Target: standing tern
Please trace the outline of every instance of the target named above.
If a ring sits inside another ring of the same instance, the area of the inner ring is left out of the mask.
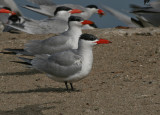
[[[84,19],[88,19],[95,13],[99,14],[100,16],[104,15],[104,11],[100,9],[95,5],[89,5],[85,7],[79,5],[71,4],[67,4],[57,5],[50,0],[28,0],[31,1],[33,3],[37,4],[39,5],[39,9],[38,7],[30,6],[29,5],[23,6],[25,8],[36,12],[47,16],[52,17],[54,16],[54,12],[56,8],[60,6],[64,6],[69,7],[73,9],[77,8],[83,11],[85,11],[79,14],[72,14],[74,15],[82,17]]]
[[[79,37],[82,33],[82,29],[81,29],[83,25],[89,24],[93,24],[93,22],[88,20],[84,20],[80,17],[76,16],[71,16],[69,19],[68,23],[69,25],[69,29],[65,32],[60,34],[60,35],[48,38],[49,39],[41,40],[33,40],[26,44],[24,50],[20,49],[5,49],[12,52],[15,52],[19,54],[28,55],[35,55],[46,54],[50,54],[58,52],[69,49],[77,49],[78,47],[78,43]]]
[[[68,29],[68,18],[69,18],[71,14],[77,13],[81,13],[82,11],[78,9],[72,9],[68,7],[64,6],[60,6],[62,7],[57,7],[54,13],[55,16],[53,18],[49,18],[44,20],[37,20],[29,19],[25,18],[25,21],[21,27],[13,25],[8,25],[10,26],[21,31],[31,34],[44,34],[55,33],[55,34],[64,32],[65,31]]]
[[[88,75],[91,70],[93,61],[93,58],[92,47],[97,44],[106,44],[111,43],[109,40],[101,39],[98,40],[98,38],[90,34],[82,34],[80,37],[78,48],[79,49],[72,49],[50,55],[46,54],[36,56],[33,60],[25,58],[19,58],[26,62],[17,62],[20,63],[26,63],[32,67],[40,71],[45,72],[48,76],[50,78],[56,81],[60,82],[64,82],[67,90],[69,89],[67,83],[70,83],[71,87],[71,90],[74,90],[72,83],[75,82],[76,82],[84,78]]]

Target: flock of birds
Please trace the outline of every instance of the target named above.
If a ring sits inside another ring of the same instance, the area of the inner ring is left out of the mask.
[[[35,4],[39,5],[39,7],[30,6],[30,5],[23,6],[23,8],[42,14],[49,17],[47,19],[39,20],[30,19],[25,17],[18,8],[15,2],[10,0],[0,0],[0,20],[4,26],[4,31],[9,31],[14,29],[22,31],[31,34],[45,34],[54,33],[58,35],[42,40],[34,40],[30,41],[26,44],[24,49],[4,49],[10,52],[2,52],[5,53],[11,53],[18,54],[26,56],[33,56],[33,59],[29,58],[19,57],[22,61],[13,61],[15,62],[25,64],[33,68],[46,73],[48,77],[56,81],[60,82],[64,82],[68,91],[68,82],[70,85],[72,90],[74,90],[72,83],[80,80],[87,76],[91,70],[93,61],[92,47],[97,44],[108,44],[112,42],[105,39],[99,39],[95,36],[90,34],[82,33],[82,29],[91,29],[96,28],[96,24],[88,19],[95,13],[99,14],[100,16],[104,16],[104,11],[100,9],[95,5],[89,5],[85,7],[78,5],[70,4],[66,4],[58,5],[54,3],[50,0],[28,0]],[[150,10],[155,7],[143,8],[131,5],[135,10],[132,12],[139,12],[144,10],[154,12]],[[106,6],[103,6],[104,9],[109,12],[116,16],[118,16],[114,14],[120,14],[114,10]],[[144,0],[144,4],[150,1],[148,0]],[[129,19],[133,24],[134,19]]]

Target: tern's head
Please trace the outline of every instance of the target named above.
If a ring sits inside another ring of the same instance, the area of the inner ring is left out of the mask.
[[[12,16],[9,16],[8,20],[9,22],[12,21],[10,22],[15,23],[19,22],[20,24],[21,18],[20,20],[19,16],[15,15],[11,15]]]
[[[89,20],[85,20],[82,18],[78,16],[70,16],[68,20],[69,25],[75,26],[73,25],[78,26],[82,26],[88,24],[93,24],[95,23]]]
[[[100,15],[98,16],[103,16],[104,15],[104,11],[100,9],[95,5],[90,5],[86,6],[87,9],[94,13],[98,13]]]
[[[87,45],[92,46],[96,45],[97,44],[106,44],[113,43],[111,41],[104,39],[99,39],[95,36],[90,34],[88,34],[85,33],[81,35],[80,38],[80,42]]]
[[[7,7],[3,7],[3,9],[9,10],[12,11],[11,8]]]
[[[68,20],[68,17],[72,14],[77,13],[81,13],[82,11],[78,9],[74,9],[64,6],[59,6],[61,7],[57,7],[54,13],[55,16],[59,15],[60,16],[65,16]]]

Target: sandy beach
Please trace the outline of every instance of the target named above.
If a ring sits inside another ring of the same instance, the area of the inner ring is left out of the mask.
[[[111,44],[103,45],[98,45],[93,48],[94,57],[93,68],[89,75],[84,79],[73,84],[77,91],[67,92],[64,83],[56,82],[48,78],[45,74],[26,67],[27,66],[11,62],[12,61],[20,61],[17,55],[12,55],[0,53],[0,115],[159,115],[160,113],[160,42],[160,28],[144,28],[117,29],[105,29],[85,30],[84,33],[88,33],[96,35],[99,38],[105,38],[113,42]],[[53,36],[53,34],[45,35],[32,35],[24,33],[0,33],[0,51],[3,52],[5,48],[24,48],[24,44],[30,40],[39,39],[44,39]]]

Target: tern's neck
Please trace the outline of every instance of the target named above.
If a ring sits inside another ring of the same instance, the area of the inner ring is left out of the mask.
[[[72,27],[68,27],[70,28],[64,33],[66,36],[69,36],[69,39],[68,43],[72,46],[72,49],[77,49],[78,48],[78,44],[79,38],[82,33],[81,27],[73,26]]]
[[[68,19],[70,16],[70,14],[58,15],[58,14],[53,18],[62,20],[67,21],[68,21]]]
[[[85,9],[87,10],[83,13],[86,13],[87,17],[90,17],[95,13],[96,12],[94,12],[88,8]],[[87,18],[87,19],[88,19],[89,18]]]
[[[81,28],[83,27],[79,26],[76,26],[72,25],[74,26],[69,26],[68,31],[66,31],[66,33],[76,37],[78,36],[79,37],[82,33],[82,29]]]
[[[92,46],[88,46],[87,44],[83,44],[79,43],[78,50],[79,55],[82,57],[82,70],[84,75],[87,75],[90,71],[92,67],[93,59]]]
[[[79,55],[80,55],[84,58],[88,58],[92,60],[93,56],[92,50],[92,46],[90,45],[88,45],[82,41],[80,41],[78,45],[78,49]]]

